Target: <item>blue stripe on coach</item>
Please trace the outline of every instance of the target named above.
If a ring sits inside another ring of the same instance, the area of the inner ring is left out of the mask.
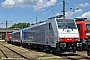
[[[26,28],[24,28],[24,42],[26,42]]]

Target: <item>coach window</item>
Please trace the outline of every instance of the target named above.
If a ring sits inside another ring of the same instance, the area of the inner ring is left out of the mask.
[[[50,22],[49,25],[49,30],[52,30],[52,26]]]
[[[86,29],[90,29],[90,24],[86,24]]]

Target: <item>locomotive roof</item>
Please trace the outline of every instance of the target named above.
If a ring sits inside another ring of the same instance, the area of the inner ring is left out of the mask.
[[[43,21],[39,21],[41,22],[35,23],[36,24],[29,26],[31,27],[25,28],[27,29],[31,28],[42,25],[48,23],[52,22],[53,20],[57,20],[61,22],[63,22],[68,21],[66,22],[70,21],[68,22],[72,21],[76,21],[73,19],[66,19],[56,18],[52,18],[54,19],[50,19]]]
[[[45,22],[41,22],[43,23],[34,23],[36,24],[29,26],[31,27],[25,28],[27,29],[32,28],[38,26],[45,24],[47,23]],[[25,29],[24,28],[24,30],[25,30]]]
[[[72,21],[76,21],[73,19],[66,19],[56,18],[52,18],[54,19],[50,19],[43,21],[39,21],[41,22],[35,23],[35,24],[30,26],[30,27],[18,30],[13,32],[14,33],[22,31],[20,30],[25,30],[31,28],[42,25],[48,23],[52,22],[53,20],[57,20],[61,22],[63,22],[68,21],[66,22],[70,21],[68,22]]]
[[[73,19],[56,19],[57,21],[62,22],[67,22],[76,21]]]
[[[86,23],[90,24],[90,20],[85,20]]]
[[[90,20],[79,20],[75,22],[78,24],[85,23],[89,23],[90,25]]]

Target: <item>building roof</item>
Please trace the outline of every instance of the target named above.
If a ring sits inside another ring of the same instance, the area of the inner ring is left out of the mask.
[[[20,28],[7,28],[7,32],[12,32],[18,30],[20,30]],[[0,32],[6,32],[6,28],[0,28]]]

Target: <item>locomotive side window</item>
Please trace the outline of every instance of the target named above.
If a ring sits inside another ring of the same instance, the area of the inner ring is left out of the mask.
[[[49,30],[52,30],[52,26],[50,22],[49,25]]]
[[[80,24],[77,24],[77,27],[79,31],[80,29]]]
[[[90,24],[86,24],[86,29],[90,29]]]

